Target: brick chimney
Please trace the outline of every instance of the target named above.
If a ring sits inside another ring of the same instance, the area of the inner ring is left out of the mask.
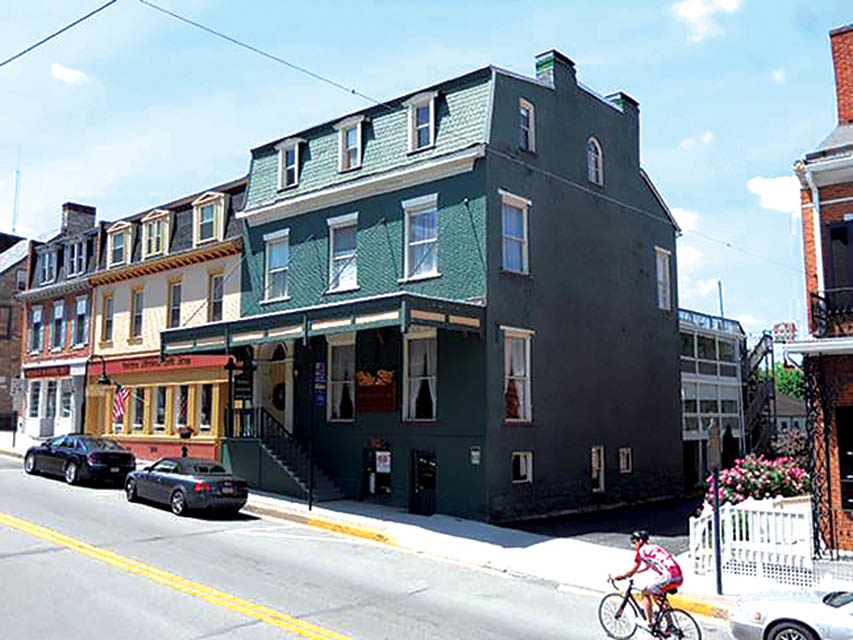
[[[853,23],[830,31],[832,54],[835,72],[838,115],[838,125],[853,124]]]
[[[83,232],[95,226],[96,207],[69,202],[62,204],[62,232],[69,235],[72,235]]]

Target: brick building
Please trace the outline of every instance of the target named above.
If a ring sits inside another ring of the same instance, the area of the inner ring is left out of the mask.
[[[16,414],[18,410],[17,399],[12,396],[12,388],[20,374],[21,355],[22,305],[17,296],[26,286],[28,240],[0,233],[3,237],[0,241],[0,246],[4,246],[6,237],[16,239],[15,243],[0,252],[0,364],[0,430],[7,433],[17,428]]]
[[[785,351],[802,355],[810,391],[808,405],[808,427],[813,449],[814,505],[816,518],[815,543],[818,551],[853,550],[853,331],[853,180],[853,24],[830,31],[830,37],[836,84],[837,126],[817,148],[795,163],[794,168],[801,184],[803,240],[810,335],[809,340],[789,344]]]

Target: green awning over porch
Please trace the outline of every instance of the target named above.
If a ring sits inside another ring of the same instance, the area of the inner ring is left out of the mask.
[[[312,336],[336,334],[396,325],[404,334],[412,324],[447,330],[482,333],[485,320],[485,306],[478,304],[454,301],[403,292],[242,318],[238,320],[213,323],[200,326],[166,330],[161,333],[161,354],[165,355],[218,351],[229,352],[233,347],[308,338]]]

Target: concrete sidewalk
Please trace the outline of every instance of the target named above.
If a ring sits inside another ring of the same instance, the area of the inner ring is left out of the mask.
[[[324,502],[309,511],[306,501],[252,490],[244,512],[281,519],[373,541],[377,543],[469,566],[482,568],[516,576],[547,581],[562,589],[581,589],[601,594],[613,589],[607,581],[608,574],[623,573],[634,565],[634,553],[627,545],[621,549],[570,538],[556,538],[444,515],[419,516],[400,509],[352,500]],[[670,597],[672,605],[703,616],[726,620],[734,599],[714,596],[713,584],[707,577],[691,575],[687,556],[678,558],[684,571],[687,593]],[[22,457],[18,452],[0,449],[0,454]]]

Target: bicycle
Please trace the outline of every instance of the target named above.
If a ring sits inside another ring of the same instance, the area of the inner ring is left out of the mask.
[[[600,624],[609,637],[619,640],[626,640],[634,635],[638,627],[637,619],[645,619],[645,614],[633,595],[633,580],[628,581],[628,586],[624,593],[619,592],[615,580],[607,579],[617,592],[605,595],[600,602],[598,614]],[[685,611],[672,608],[665,593],[660,596],[655,596],[658,605],[648,630],[652,637],[673,640],[701,640],[702,636],[701,629],[693,617]]]

